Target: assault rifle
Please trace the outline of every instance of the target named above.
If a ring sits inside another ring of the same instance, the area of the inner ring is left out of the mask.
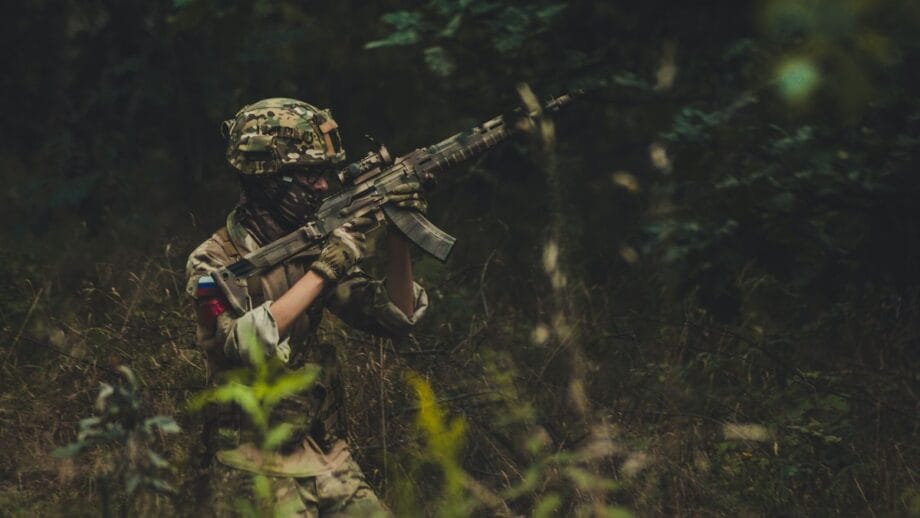
[[[510,117],[498,116],[431,146],[417,149],[394,159],[384,145],[338,172],[338,177],[346,188],[324,199],[313,220],[287,235],[248,254],[238,261],[215,272],[212,276],[236,311],[241,313],[252,309],[247,287],[247,278],[265,271],[295,256],[317,254],[326,238],[334,230],[353,218],[368,215],[382,222],[386,219],[423,250],[441,261],[446,261],[456,239],[437,227],[416,210],[400,209],[389,203],[389,195],[395,187],[415,181],[428,191],[435,187],[437,174],[479,155],[521,132],[541,114],[539,110],[517,109]],[[549,99],[542,108],[542,112],[555,112],[573,101],[573,93]]]

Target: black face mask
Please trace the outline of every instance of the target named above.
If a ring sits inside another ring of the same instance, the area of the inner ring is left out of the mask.
[[[241,223],[257,237],[264,244],[282,236],[309,222],[314,216],[325,194],[313,191],[306,179],[308,175],[302,172],[291,172],[271,175],[265,178],[251,177],[242,177],[243,191]]]
[[[282,176],[281,182],[287,184],[281,195],[274,213],[281,223],[292,230],[306,223],[314,217],[322,199],[322,195],[313,191],[302,175]]]

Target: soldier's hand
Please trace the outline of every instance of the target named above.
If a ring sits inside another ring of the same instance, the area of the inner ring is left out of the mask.
[[[360,217],[351,220],[335,230],[332,233],[317,259],[311,264],[310,269],[323,277],[328,281],[337,282],[366,255],[366,238],[364,232],[374,225],[374,221],[368,217]]]
[[[389,191],[388,196],[389,201],[399,208],[416,210],[423,214],[427,212],[428,205],[423,193],[420,183],[413,181],[408,183],[402,184]]]

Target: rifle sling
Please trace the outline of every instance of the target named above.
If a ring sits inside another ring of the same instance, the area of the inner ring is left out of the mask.
[[[222,227],[217,232],[217,242],[220,247],[227,257],[234,261],[232,264],[239,263],[242,256],[236,246],[230,238],[229,233],[226,227]],[[253,302],[262,300],[263,292],[263,287],[260,279],[255,279],[255,282],[249,282],[249,280],[244,278],[248,295]]]

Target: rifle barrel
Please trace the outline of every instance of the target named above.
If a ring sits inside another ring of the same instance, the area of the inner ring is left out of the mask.
[[[470,130],[456,134],[426,149],[430,158],[420,160],[419,165],[423,176],[431,177],[459,164],[479,155],[505,141],[515,134],[521,132],[524,125],[519,125],[516,120],[510,126],[504,116],[498,116]],[[576,95],[582,92],[577,91],[571,94],[566,94],[550,99],[543,107],[543,112],[555,112],[571,103]],[[526,115],[521,117],[525,119],[531,117]]]

